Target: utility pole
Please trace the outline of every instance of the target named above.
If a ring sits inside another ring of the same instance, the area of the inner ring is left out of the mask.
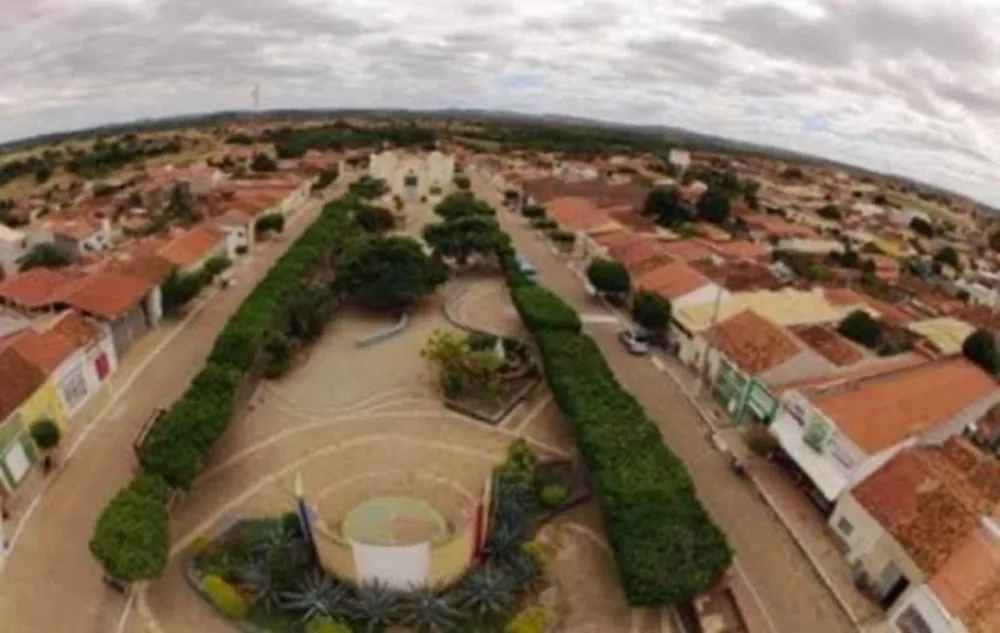
[[[706,346],[704,355],[699,365],[697,377],[698,381],[697,395],[700,396],[703,390],[704,384],[707,380],[708,361],[712,346],[710,337],[706,337]],[[720,285],[716,294],[709,326],[707,332],[712,332],[715,328],[718,322],[724,288]]]

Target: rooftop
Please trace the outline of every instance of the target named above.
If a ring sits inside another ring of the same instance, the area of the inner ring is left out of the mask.
[[[623,246],[610,248],[608,255],[624,266],[633,275],[638,275],[652,268],[672,261],[665,252],[662,244],[652,238],[647,238],[638,241],[630,242]]]
[[[838,322],[853,309],[846,306],[836,306],[827,301],[823,293],[786,288],[779,290],[764,290],[734,293],[731,298],[722,301],[718,308],[718,319],[723,320],[746,309],[751,309],[776,324],[788,327],[798,325]],[[714,302],[709,301],[701,305],[675,308],[675,318],[691,332],[703,332],[710,326],[715,310]]]
[[[1000,629],[1000,529],[984,524],[972,530],[928,581],[929,588],[949,613],[963,622],[969,633],[994,633]]]
[[[714,347],[746,374],[752,377],[778,367],[797,356],[802,349],[786,331],[751,310],[745,310],[732,317],[727,319],[708,332],[707,338]]]
[[[963,343],[975,330],[973,326],[956,318],[948,317],[932,319],[909,323],[907,329],[927,339],[943,354],[956,354],[962,351]]]
[[[65,289],[60,291],[60,301],[86,313],[107,319],[116,319],[124,315],[145,298],[156,284],[151,282],[110,270],[101,270],[75,282]]]
[[[547,215],[566,230],[572,231],[587,230],[609,222],[609,217],[597,209],[593,203],[585,199],[579,198],[566,197],[554,199],[546,204]]]
[[[75,281],[78,277],[59,270],[40,267],[10,276],[0,282],[0,297],[24,309],[35,309],[48,305],[57,291]]]
[[[981,452],[963,438],[950,438],[944,445],[916,447],[900,452],[853,490],[854,497],[906,551],[917,565],[927,574],[934,574],[959,548],[985,515],[992,513],[1000,500],[1000,460]]]
[[[46,374],[8,345],[0,350],[0,420],[5,420],[26,400],[46,382]]]
[[[53,372],[78,349],[88,344],[95,337],[96,331],[78,312],[69,309],[42,330],[25,329],[7,338],[5,342],[22,357],[47,375]]]
[[[793,329],[794,334],[812,349],[837,366],[853,365],[865,358],[865,353],[856,345],[835,331],[832,327],[820,325],[805,325]]]
[[[1000,395],[1000,388],[995,380],[976,366],[961,358],[944,358],[936,361],[902,368],[824,388],[818,388],[805,392],[815,406],[837,424],[838,428],[861,449],[870,454],[886,449],[910,437],[946,424],[967,408],[991,396]]]
[[[180,267],[186,267],[200,262],[208,256],[224,240],[224,236],[214,229],[203,225],[195,227],[176,236],[168,243],[157,251],[157,255],[170,262]]]
[[[676,300],[713,282],[693,268],[683,263],[665,263],[640,273],[633,281],[633,285],[637,288],[654,292],[672,301]]]
[[[691,239],[668,242],[663,245],[663,249],[673,260],[685,263],[689,263],[700,260],[710,260],[714,252],[700,241]]]

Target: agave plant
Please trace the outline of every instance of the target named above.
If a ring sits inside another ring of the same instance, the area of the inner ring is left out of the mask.
[[[292,548],[301,537],[283,521],[273,521],[261,526],[255,535],[251,546],[252,550],[257,553],[266,553],[275,550]]]
[[[351,610],[352,614],[351,619],[359,625],[364,633],[379,633],[397,621],[400,616],[400,595],[378,580],[362,584],[358,589]]]
[[[455,630],[457,623],[463,616],[454,604],[454,600],[433,587],[424,586],[414,590],[406,595],[400,609],[403,622],[414,628],[417,633],[439,633]]]
[[[468,574],[460,586],[459,591],[462,607],[480,620],[493,616],[507,613],[516,602],[516,589],[511,578],[495,565],[486,565]]]
[[[233,570],[231,576],[235,583],[252,588],[254,595],[253,601],[261,606],[267,614],[277,609],[280,605],[278,586],[272,566],[266,556],[259,555],[251,557]]]
[[[522,591],[532,589],[540,580],[544,569],[538,558],[524,549],[523,544],[507,558],[505,568],[515,587]]]
[[[345,615],[348,604],[347,598],[349,594],[348,588],[344,585],[336,583],[330,576],[318,570],[314,569],[305,575],[300,584],[292,591],[283,591],[278,594],[281,607],[288,612],[300,614],[303,622],[322,616],[326,616],[338,619]]]

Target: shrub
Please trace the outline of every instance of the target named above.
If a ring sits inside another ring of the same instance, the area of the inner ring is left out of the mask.
[[[586,272],[588,280],[593,287],[600,292],[621,295],[627,294],[631,288],[631,280],[628,270],[618,262],[606,259],[596,258],[588,265]]]
[[[48,418],[43,418],[31,424],[30,429],[30,433],[36,445],[43,451],[47,451],[57,447],[61,438],[61,431],[58,425],[52,420]]]
[[[556,508],[562,505],[567,500],[568,492],[566,486],[559,484],[550,484],[543,487],[539,494],[539,499],[544,507],[551,508]]]
[[[546,633],[549,623],[549,618],[544,608],[535,606],[524,610],[519,613],[510,621],[506,625],[503,630],[503,633]]]
[[[170,540],[168,511],[166,506],[167,490],[163,482],[149,475],[139,475],[131,484],[119,491],[104,510],[99,518],[89,545],[90,550],[109,576],[129,582],[152,578],[159,575],[166,563]]]
[[[872,349],[876,348],[882,335],[880,324],[866,312],[862,310],[856,310],[848,315],[839,325],[837,329],[840,334],[860,344]]]
[[[391,211],[381,207],[369,205],[363,205],[355,211],[355,221],[365,230],[372,233],[380,233],[392,229],[395,225],[395,219]]]
[[[471,184],[470,180],[467,176],[463,175],[457,175],[453,178],[453,182],[459,190],[466,191],[470,189]]]
[[[206,261],[202,268],[203,273],[209,280],[213,279],[222,272],[231,267],[232,262],[226,255],[217,255]]]
[[[261,216],[255,221],[254,230],[256,236],[260,236],[269,232],[282,233],[285,226],[285,217],[280,213],[269,213]]]
[[[553,220],[545,218],[536,218],[531,221],[531,227],[542,230],[550,230],[558,228],[558,224]]]
[[[525,217],[531,219],[540,219],[546,217],[546,210],[544,207],[537,205],[528,205],[523,209],[522,214]]]
[[[537,284],[525,284],[514,287],[511,292],[514,305],[526,326],[533,331],[538,330],[567,330],[579,333],[582,324],[576,312],[557,295]]]
[[[549,238],[554,242],[558,244],[567,245],[573,244],[576,240],[576,235],[569,231],[558,229],[553,229],[548,234]]]
[[[235,254],[242,256],[247,254],[249,250],[247,246],[243,245],[242,245],[235,247]]]
[[[968,336],[963,343],[962,350],[964,356],[971,362],[977,365],[989,374],[996,374],[1000,368],[1000,357],[998,353],[996,339],[990,331],[982,329],[978,329]]]
[[[633,298],[631,312],[634,320],[645,330],[653,332],[664,330],[670,322],[671,314],[671,305],[668,299],[657,293],[646,290],[639,290]]]
[[[203,578],[202,583],[204,590],[208,595],[213,604],[217,607],[222,614],[231,619],[240,620],[246,618],[249,609],[247,601],[235,588],[218,575],[210,574]]]

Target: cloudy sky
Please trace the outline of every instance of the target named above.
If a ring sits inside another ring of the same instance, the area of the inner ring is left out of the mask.
[[[1000,0],[373,0],[0,0],[0,140],[100,123],[171,114],[251,107],[251,86],[261,84],[261,107],[475,107],[577,115],[634,123],[659,123],[802,150],[947,185],[1000,206],[1000,189],[994,190],[1000,155]]]

